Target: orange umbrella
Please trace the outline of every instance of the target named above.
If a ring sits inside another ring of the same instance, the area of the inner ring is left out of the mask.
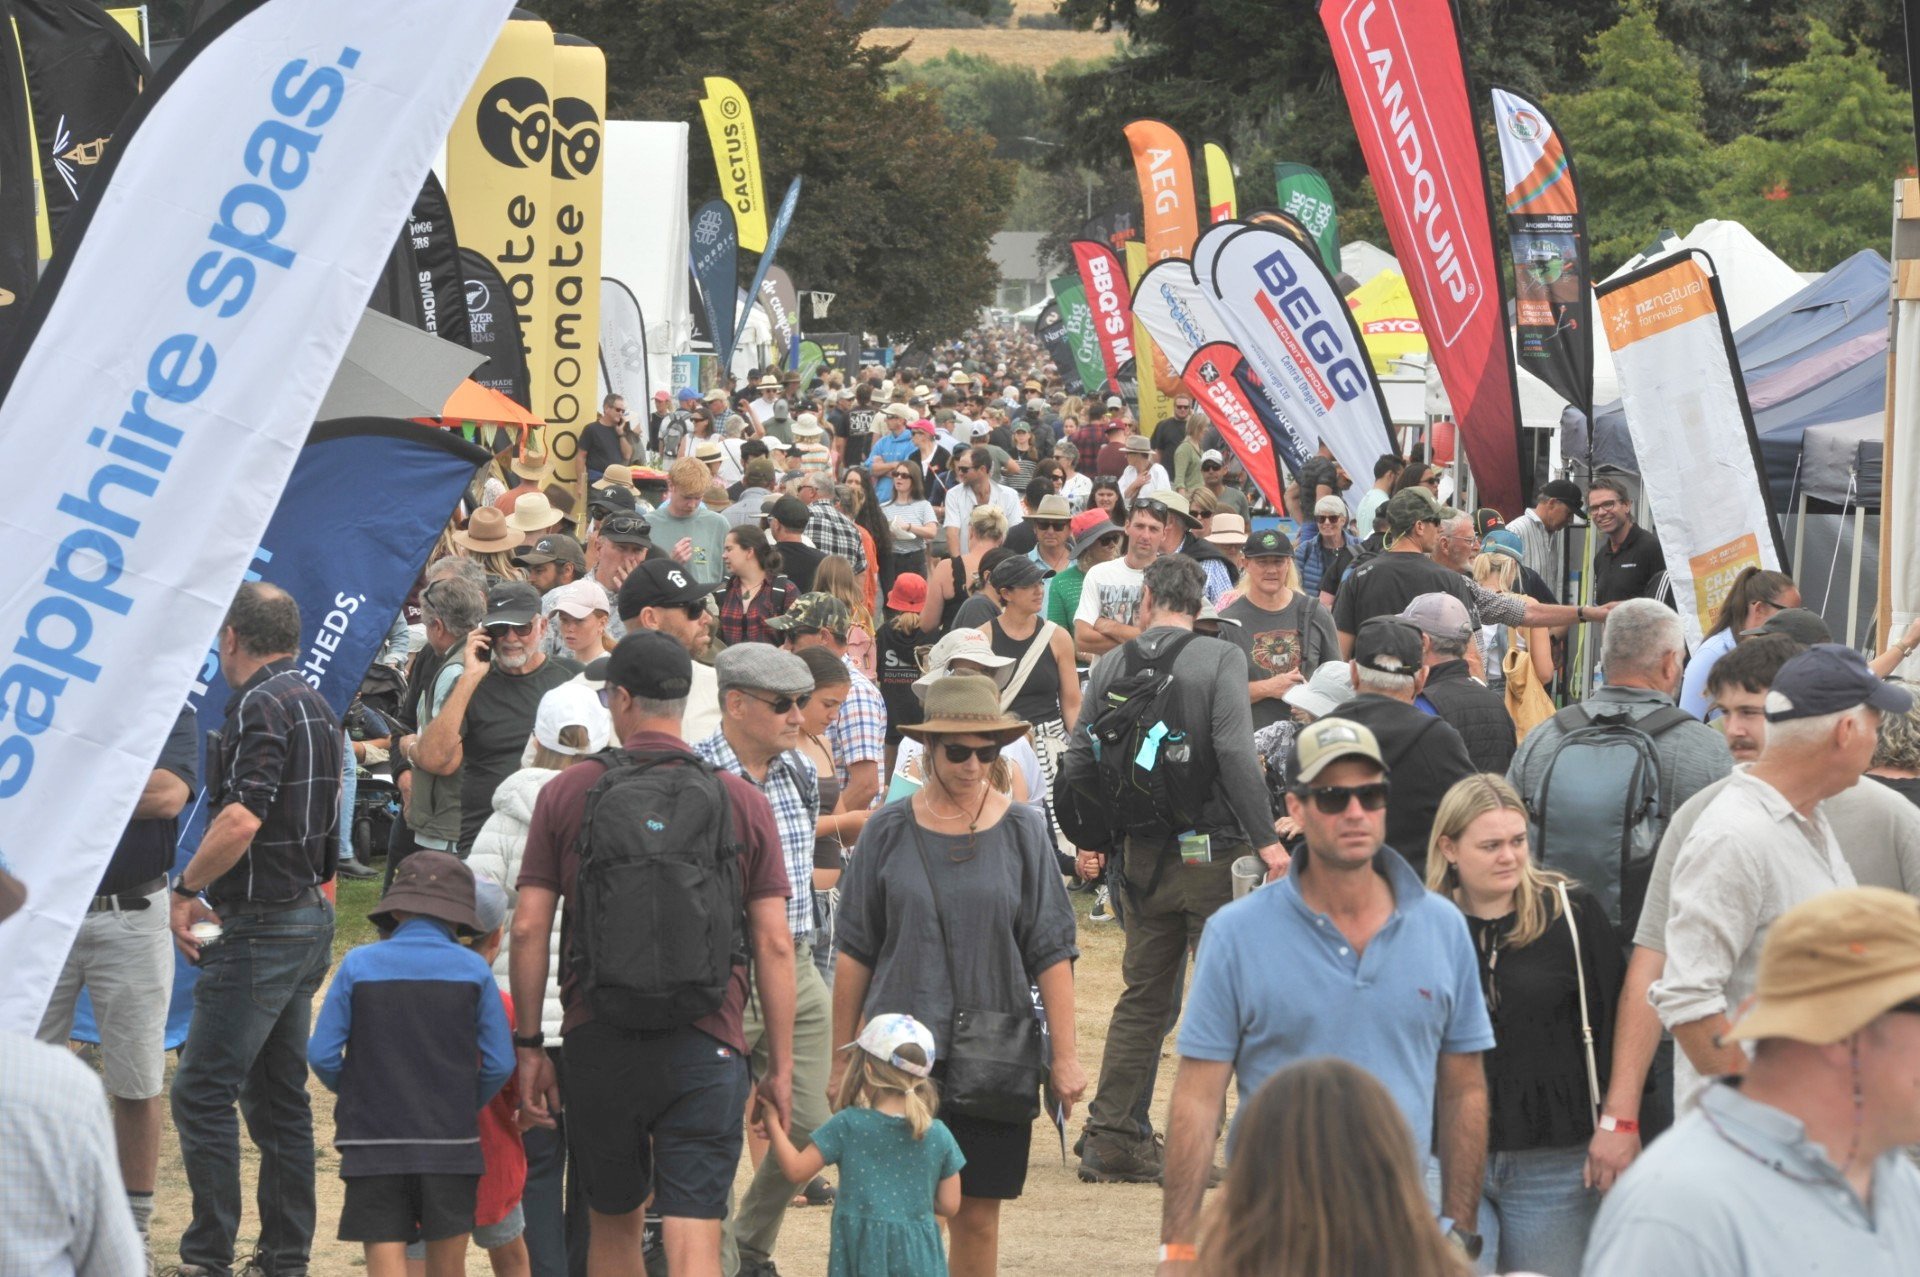
[[[469,378],[462,381],[446,401],[438,418],[441,422],[472,422],[486,424],[533,426],[544,425],[543,420],[499,391],[479,384]]]

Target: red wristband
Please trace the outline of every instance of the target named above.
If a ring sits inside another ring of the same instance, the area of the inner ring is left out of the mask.
[[[1622,1133],[1639,1133],[1640,1126],[1636,1119],[1618,1118],[1608,1115],[1603,1115],[1599,1120],[1599,1129],[1606,1131]]]

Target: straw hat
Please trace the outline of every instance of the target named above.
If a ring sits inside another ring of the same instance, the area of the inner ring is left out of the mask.
[[[630,489],[635,486],[631,467],[625,464],[616,463],[606,467],[602,475],[600,486],[613,485]]]
[[[562,520],[564,515],[555,508],[544,492],[522,494],[515,503],[512,513],[506,517],[506,527],[525,533],[544,531]]]
[[[530,451],[523,455],[515,455],[509,463],[512,471],[518,477],[529,481],[540,482],[548,478],[551,471],[551,459],[545,451]]]
[[[1221,512],[1214,515],[1211,530],[1204,539],[1213,545],[1227,547],[1244,545],[1248,539],[1245,523],[1237,513]]]
[[[487,553],[511,550],[520,546],[522,539],[518,532],[508,526],[507,516],[495,507],[487,506],[473,511],[466,529],[454,532],[452,539],[456,544],[474,553]]]
[[[1874,886],[1825,892],[1787,911],[1771,926],[1759,959],[1753,1006],[1721,1037],[1723,1042],[1783,1038],[1816,1044],[1837,1043],[1892,1009],[1920,997],[1920,904],[1907,894]]]
[[[1001,709],[999,691],[994,681],[983,675],[971,673],[954,673],[938,679],[927,690],[923,722],[900,727],[902,733],[925,744],[929,737],[945,735],[982,735],[1004,744],[1026,737],[1030,724]]]

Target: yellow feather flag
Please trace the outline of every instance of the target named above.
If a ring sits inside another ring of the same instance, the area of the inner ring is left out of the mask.
[[[706,125],[723,198],[734,210],[739,248],[763,253],[768,237],[766,202],[758,143],[751,109],[744,91],[732,80],[722,77],[707,77],[704,81],[706,96],[700,103]]]
[[[1237,203],[1233,168],[1224,149],[1216,143],[1208,142],[1203,145],[1203,155],[1209,201],[1210,223],[1215,224],[1234,219],[1237,214]]]

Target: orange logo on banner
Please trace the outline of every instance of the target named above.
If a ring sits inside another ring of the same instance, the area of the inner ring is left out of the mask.
[[[1646,279],[1615,289],[1597,299],[1609,346],[1616,352],[1639,340],[1662,333],[1695,319],[1715,313],[1708,274],[1693,260],[1684,260]]]
[[[1689,567],[1693,580],[1696,608],[1703,633],[1711,630],[1718,612],[1731,590],[1734,581],[1746,567],[1764,567],[1755,533],[1748,533],[1732,541],[1689,558]]]
[[[1150,263],[1172,258],[1188,259],[1200,231],[1200,218],[1189,150],[1180,135],[1164,122],[1149,119],[1130,122],[1123,130],[1130,145],[1143,205],[1144,241]]]

